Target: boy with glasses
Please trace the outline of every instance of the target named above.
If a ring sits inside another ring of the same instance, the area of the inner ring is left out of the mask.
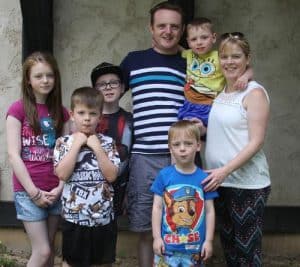
[[[93,87],[102,93],[104,100],[102,116],[96,131],[111,137],[115,141],[117,150],[119,154],[121,162],[119,169],[117,180],[113,183],[114,193],[114,211],[117,216],[122,215],[124,206],[123,204],[128,178],[128,163],[132,140],[132,114],[119,106],[119,101],[124,92],[123,76],[120,68],[110,63],[104,62],[94,68],[91,73],[91,80]]]

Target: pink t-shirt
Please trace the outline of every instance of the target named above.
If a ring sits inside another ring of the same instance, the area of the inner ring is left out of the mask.
[[[58,185],[59,181],[58,177],[54,175],[53,168],[53,153],[56,137],[53,121],[49,115],[48,109],[45,104],[37,104],[37,110],[41,128],[41,134],[35,135],[33,130],[29,124],[28,120],[26,119],[23,102],[22,100],[18,100],[11,105],[8,110],[7,115],[12,116],[19,120],[21,123],[21,156],[34,184],[39,188],[48,192]],[[25,191],[15,174],[13,174],[13,183],[14,191]],[[63,107],[64,119],[65,123],[70,118],[67,110]]]

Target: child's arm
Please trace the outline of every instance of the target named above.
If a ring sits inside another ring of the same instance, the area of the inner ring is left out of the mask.
[[[215,227],[215,212],[213,200],[205,200],[206,223],[206,237],[202,247],[201,256],[204,261],[208,259],[212,256],[213,250],[213,242]]]
[[[162,214],[163,202],[162,197],[156,194],[154,194],[153,208],[152,211],[152,224],[153,244],[153,250],[155,254],[161,256],[164,252],[165,250],[164,243],[161,236],[161,232]]]
[[[87,146],[91,148],[96,156],[98,163],[99,167],[101,170],[103,175],[107,181],[111,183],[111,182],[115,181],[116,178],[118,173],[118,166],[117,168],[111,160],[110,160],[105,151],[102,147],[99,139],[96,135],[92,135],[88,137],[87,142]]]
[[[87,140],[87,138],[85,134],[78,132],[77,132],[73,134],[73,136],[74,140],[70,149],[67,153],[62,159],[56,166],[55,169],[55,173],[59,178],[59,179],[63,181],[67,181],[72,174],[75,166],[78,154],[82,146],[86,144]]]
[[[249,81],[252,80],[252,79],[254,75],[252,67],[248,66],[246,70],[237,80],[234,85],[234,89],[235,88],[239,90],[244,90],[246,88]]]
[[[46,207],[53,203],[45,196],[45,192],[41,190],[35,186],[25,165],[21,157],[21,122],[12,116],[7,116],[6,125],[6,129],[8,158],[15,175],[29,196],[35,204],[41,207]]]

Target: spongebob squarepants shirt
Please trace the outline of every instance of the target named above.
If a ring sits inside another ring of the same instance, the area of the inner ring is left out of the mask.
[[[189,49],[182,52],[182,57],[186,58],[187,66],[186,81],[191,83],[193,90],[199,93],[210,96],[213,98],[223,89],[225,84],[225,80],[220,68],[219,60],[218,55],[218,51],[214,50],[209,52],[204,55],[196,55],[193,51]],[[193,99],[189,99],[189,93],[188,90],[185,94],[187,93],[186,98],[191,102],[196,103]]]
[[[105,225],[109,223],[114,219],[113,204],[113,187],[105,178],[102,173],[95,155],[91,149],[87,146],[83,146],[78,154],[74,170],[70,178],[65,182],[62,195],[62,207],[63,205],[62,217],[69,222],[90,227],[100,225]],[[119,156],[112,138],[101,134],[97,134],[102,147],[111,161],[118,167],[120,163]],[[67,135],[61,138],[62,144],[54,148],[54,165],[56,166],[66,155],[70,149],[74,140],[73,135]]]
[[[163,198],[163,208],[161,232],[163,241],[164,241],[166,253],[178,252],[194,254],[200,252],[202,245],[205,240],[205,234],[206,230],[205,221],[205,208],[204,201],[218,197],[218,192],[204,192],[204,191],[201,185],[202,180],[208,175],[199,168],[197,168],[195,172],[191,174],[187,174],[181,173],[172,165],[161,170],[153,183],[150,190]]]

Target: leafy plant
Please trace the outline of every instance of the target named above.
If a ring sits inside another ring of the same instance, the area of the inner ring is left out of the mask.
[[[0,241],[0,267],[15,267],[17,266],[15,261],[6,257],[7,249],[5,245]]]

